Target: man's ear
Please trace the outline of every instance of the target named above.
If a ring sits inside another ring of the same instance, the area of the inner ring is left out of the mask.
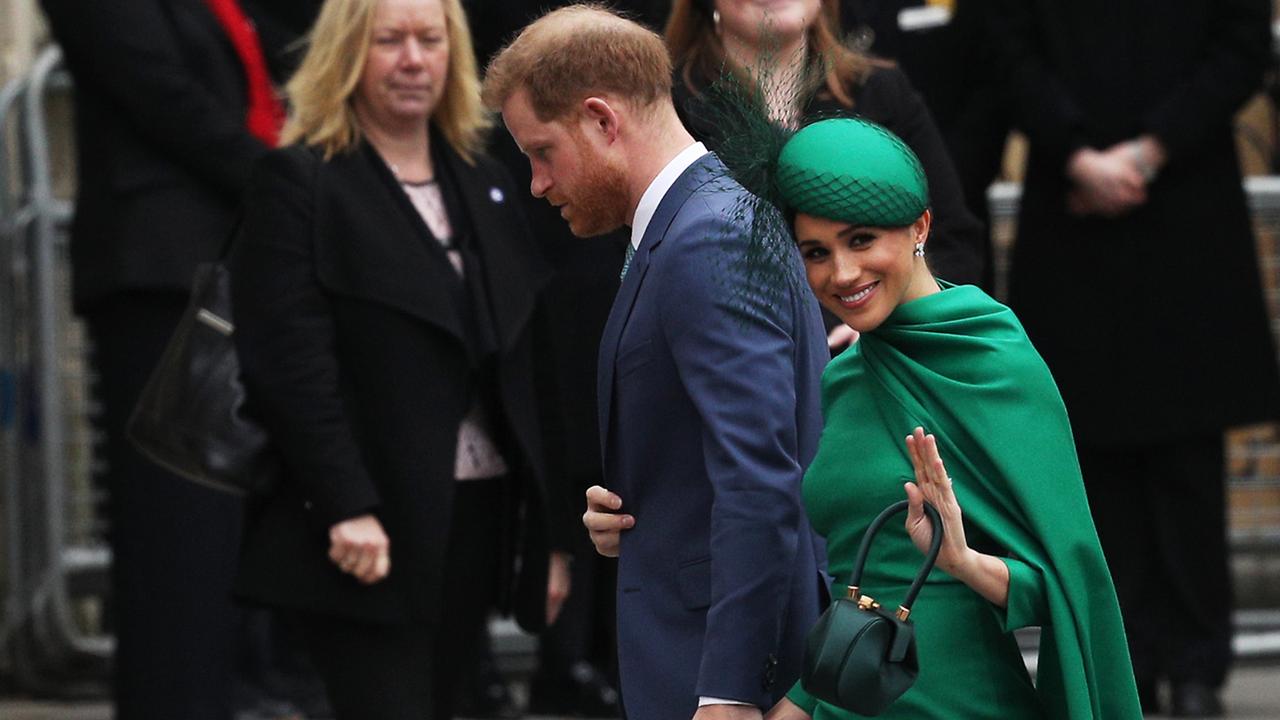
[[[620,128],[620,117],[614,107],[604,98],[593,96],[585,99],[581,106],[586,128],[590,132],[604,137],[610,145],[617,139]]]

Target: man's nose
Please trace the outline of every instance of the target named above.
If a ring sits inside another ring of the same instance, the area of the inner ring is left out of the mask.
[[[551,185],[549,180],[544,173],[534,171],[531,178],[530,187],[531,194],[535,197],[542,198]]]

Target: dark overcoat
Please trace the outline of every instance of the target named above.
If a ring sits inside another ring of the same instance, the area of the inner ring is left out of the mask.
[[[1228,426],[1273,418],[1280,414],[1280,384],[1260,286],[1259,269],[1232,131],[1233,115],[1259,87],[1270,53],[1270,4],[1265,0],[1186,0],[1175,7],[1155,0],[1016,0],[1005,3],[1003,41],[1013,71],[1017,118],[1031,140],[1011,281],[1011,303],[1060,384],[1079,441],[1092,445],[1129,444],[1217,432]],[[1144,133],[1154,134],[1168,150],[1169,162],[1149,186],[1147,203],[1120,218],[1077,217],[1065,211],[1067,158],[1079,147],[1105,148]]]
[[[494,393],[494,436],[513,475],[509,491],[493,500],[493,511],[504,516],[503,596],[514,600],[518,620],[534,629],[543,622],[549,523],[538,436],[532,369],[532,326],[547,271],[535,251],[506,172],[483,156],[470,166],[436,135],[437,177],[456,188],[464,218],[452,218],[456,235],[481,259],[466,270],[482,273],[499,349],[489,360],[475,356],[464,319],[464,284],[381,158],[367,144],[326,161],[314,150],[293,147],[268,154],[257,169],[247,199],[244,227],[231,260],[237,345],[249,394],[282,454],[286,470],[283,486],[250,514],[237,589],[239,596],[262,603],[375,622],[437,621],[442,571],[449,538],[458,427],[485,383]],[[339,571],[327,556],[329,529],[336,521],[374,512],[391,538],[391,573],[385,581],[366,587]]]
[[[109,294],[126,290],[188,291],[197,264],[215,258],[232,228],[237,204],[255,162],[268,148],[245,129],[246,83],[242,64],[227,36],[203,0],[140,0],[124,3],[79,2],[72,0],[42,0],[41,4],[75,80],[78,185],[71,239],[74,299],[81,310]],[[264,55],[277,79],[284,76],[288,56],[282,47],[293,39],[276,28],[252,3],[244,3],[246,12],[259,24]]]

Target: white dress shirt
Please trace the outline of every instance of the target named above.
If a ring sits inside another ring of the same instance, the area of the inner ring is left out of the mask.
[[[661,201],[681,175],[694,163],[709,151],[702,142],[694,142],[679,153],[662,169],[645,190],[636,208],[631,226],[631,246],[638,250],[640,243],[649,224]]]

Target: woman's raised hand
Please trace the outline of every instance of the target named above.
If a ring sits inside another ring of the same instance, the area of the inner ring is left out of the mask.
[[[962,579],[969,564],[975,561],[977,554],[967,546],[962,520],[962,513],[954,494],[952,484],[938,451],[936,438],[918,426],[906,440],[907,448],[913,465],[915,481],[906,483],[905,488],[909,504],[906,528],[913,542],[922,553],[928,552],[933,536],[933,528],[923,509],[923,502],[928,501],[936,508],[943,522],[944,538],[936,566],[953,576]]]

